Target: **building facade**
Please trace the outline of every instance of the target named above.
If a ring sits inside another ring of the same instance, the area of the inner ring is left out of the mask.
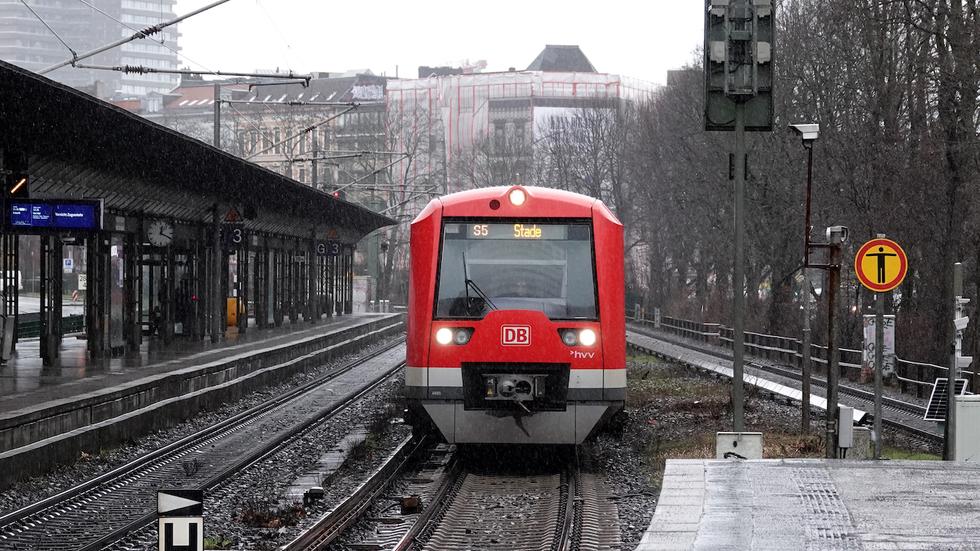
[[[443,191],[448,193],[469,187],[531,182],[534,145],[549,134],[554,122],[579,110],[591,108],[614,109],[624,102],[651,92],[650,86],[617,75],[597,72],[578,46],[548,45],[524,71],[512,70],[506,72],[461,74],[450,71],[417,80],[396,80],[388,84],[386,101],[390,119],[403,121],[413,132],[403,134],[396,145],[403,148],[412,138],[428,143],[427,155],[415,161],[413,171],[442,172],[445,178]]]
[[[149,119],[208,143],[214,142],[215,83],[220,84],[222,102],[220,112],[221,148],[303,183],[328,192],[339,191],[344,198],[368,205],[374,192],[382,188],[380,168],[389,163],[384,101],[387,78],[368,74],[337,74],[319,73],[305,86],[298,83],[272,83],[260,80],[243,82],[239,80],[215,81],[187,78],[176,88],[165,94],[151,94],[139,100],[117,101],[117,105],[139,113]]]
[[[91,7],[81,2],[60,0],[36,0],[29,3],[37,17],[19,0],[0,0],[0,59],[36,72],[72,58],[72,54],[61,41],[79,55],[162,22],[175,18],[174,10],[175,0],[90,0]],[[117,96],[144,96],[152,92],[167,93],[179,84],[177,75],[148,74],[142,75],[67,66],[45,75],[72,87],[89,89],[104,97]],[[145,39],[138,39],[82,61],[86,65],[109,66],[143,66],[158,69],[178,69],[178,31],[174,25]],[[46,27],[45,23],[53,29],[57,36]]]

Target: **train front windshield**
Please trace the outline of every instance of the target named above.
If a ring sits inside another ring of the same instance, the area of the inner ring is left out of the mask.
[[[560,223],[515,221],[506,223],[498,222],[448,221],[444,224],[435,318],[455,318],[480,319],[493,309],[541,311],[551,319],[597,319],[592,233],[590,222]]]

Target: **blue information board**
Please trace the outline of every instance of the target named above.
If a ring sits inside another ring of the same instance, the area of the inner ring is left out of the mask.
[[[12,229],[27,230],[101,230],[102,222],[101,204],[95,201],[44,200],[46,201],[12,201],[8,203],[9,223]]]

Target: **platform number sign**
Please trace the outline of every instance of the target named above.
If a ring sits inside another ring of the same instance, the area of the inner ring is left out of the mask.
[[[158,547],[160,551],[203,551],[204,547],[203,526],[203,490],[197,489],[160,489],[158,493]]]
[[[227,250],[237,250],[243,247],[247,237],[246,231],[243,224],[222,224],[222,233],[224,248]]]
[[[341,244],[336,241],[316,241],[316,254],[319,256],[338,256],[341,252]]]

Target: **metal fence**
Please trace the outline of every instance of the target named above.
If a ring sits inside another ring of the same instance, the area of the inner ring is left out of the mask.
[[[40,336],[41,330],[41,322],[38,316],[26,316],[22,315],[17,326],[17,335],[19,339],[30,338],[36,338]],[[62,318],[62,333],[66,335],[85,332],[85,315],[70,315]]]
[[[745,331],[744,336],[744,345],[747,354],[802,368],[802,342],[796,338]],[[935,378],[948,377],[948,367],[903,359],[896,356],[895,380],[902,393],[914,394],[920,398],[927,397],[932,388]],[[665,316],[660,316],[659,329],[687,338],[732,349],[733,329],[717,323],[698,322]],[[842,375],[858,379],[862,364],[862,350],[839,348],[839,363]],[[827,347],[811,343],[811,356],[815,369],[827,372]],[[632,317],[631,321],[653,327],[654,320]],[[973,371],[961,370],[961,377],[973,378]]]

